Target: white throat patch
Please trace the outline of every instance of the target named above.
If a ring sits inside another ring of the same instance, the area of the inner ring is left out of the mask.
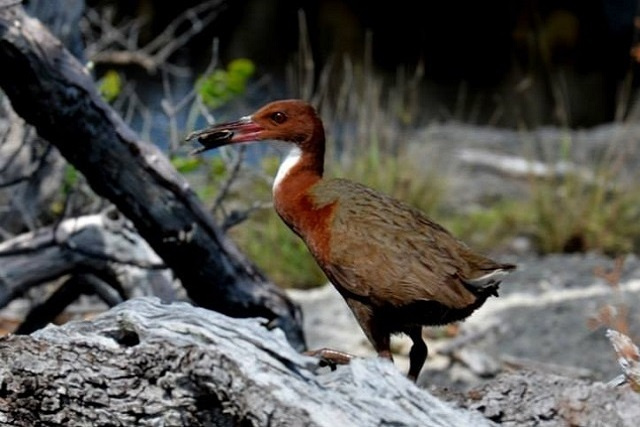
[[[297,146],[293,146],[290,150],[286,157],[279,167],[278,171],[273,184],[272,190],[274,193],[282,181],[288,174],[293,167],[298,163],[301,157],[302,153],[301,149]]]

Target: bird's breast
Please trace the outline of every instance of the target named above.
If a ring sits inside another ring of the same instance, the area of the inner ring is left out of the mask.
[[[283,194],[275,193],[274,203],[276,211],[285,223],[298,235],[304,240],[310,251],[320,265],[327,261],[330,254],[332,220],[337,207],[338,201],[320,201],[309,191],[298,192],[292,191]]]

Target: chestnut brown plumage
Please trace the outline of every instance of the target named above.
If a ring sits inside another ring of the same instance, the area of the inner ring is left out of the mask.
[[[516,266],[496,262],[474,252],[443,228],[412,207],[357,183],[342,179],[323,179],[325,141],[323,124],[312,106],[300,100],[284,100],[270,103],[251,115],[234,122],[218,125],[192,134],[186,139],[197,139],[202,145],[198,152],[228,144],[262,140],[278,140],[291,143],[292,149],[280,167],[274,182],[273,193],[275,209],[285,223],[303,240],[321,268],[346,301],[367,337],[381,357],[391,358],[390,335],[396,333],[406,333],[413,341],[410,357],[409,378],[416,379],[427,357],[427,348],[422,337],[422,325],[441,325],[464,319],[484,303],[488,296],[495,295],[502,276]]]

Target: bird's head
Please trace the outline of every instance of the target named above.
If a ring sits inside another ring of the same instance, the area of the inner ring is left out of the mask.
[[[236,143],[266,140],[278,140],[295,144],[304,150],[311,149],[313,145],[324,144],[324,132],[322,123],[318,117],[314,108],[309,104],[300,100],[282,100],[267,104],[251,115],[232,122],[218,124],[203,130],[191,133],[186,139],[199,141],[203,145],[192,153],[197,153],[222,146]]]

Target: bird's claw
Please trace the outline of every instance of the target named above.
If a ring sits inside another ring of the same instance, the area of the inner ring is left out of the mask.
[[[355,356],[348,353],[332,349],[324,348],[321,349],[306,351],[302,354],[309,356],[319,359],[319,366],[324,367],[328,366],[332,371],[337,369],[337,365],[344,365],[349,363]]]

